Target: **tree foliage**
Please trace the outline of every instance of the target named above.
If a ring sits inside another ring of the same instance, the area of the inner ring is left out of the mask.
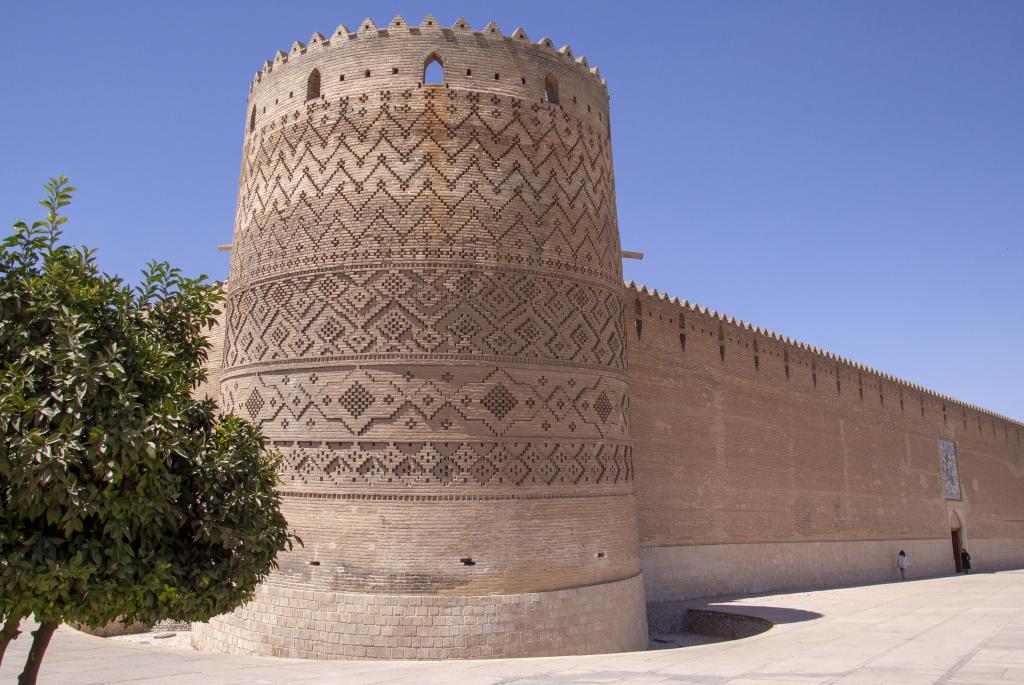
[[[204,364],[210,344],[202,334],[214,324],[222,296],[219,287],[185,276],[167,263],[151,262],[135,287],[99,270],[92,250],[61,244],[65,208],[74,190],[62,176],[47,183],[46,218],[31,225],[18,221],[0,250],[0,617],[35,615],[42,622],[75,621],[98,627],[116,618],[153,622],[160,619],[204,620],[244,603],[275,563],[276,554],[292,545],[275,489],[277,456],[264,451],[259,430],[235,416],[218,416],[211,400],[195,401],[190,394],[205,377]]]

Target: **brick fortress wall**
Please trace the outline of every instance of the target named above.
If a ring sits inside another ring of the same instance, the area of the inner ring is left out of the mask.
[[[959,528],[977,569],[1024,567],[1024,425],[716,313],[632,285],[625,290],[629,333],[630,409],[639,502],[642,559],[649,600],[889,580],[896,577],[895,556],[903,548],[911,559],[912,576],[951,573],[954,567],[950,528]],[[952,441],[958,455],[960,499],[946,499],[938,441]]]
[[[647,644],[628,412],[622,286],[605,86],[595,71],[546,39],[533,44],[521,30],[506,38],[492,25],[476,32],[461,20],[448,30],[429,17],[414,28],[397,19],[383,29],[366,22],[354,32],[342,27],[327,40],[318,34],[267,64],[251,89],[227,299],[220,387],[222,407],[256,422],[284,457],[282,490],[286,516],[306,545],[286,555],[253,604],[194,630],[196,645],[221,651],[321,658],[423,658],[551,655],[637,649]],[[444,85],[423,85],[424,66],[435,58],[444,64]]]
[[[193,629],[197,646],[221,651],[321,658],[433,658],[581,653],[641,648],[646,640],[644,600],[702,596],[894,579],[896,551],[909,552],[912,576],[952,572],[951,528],[959,528],[978,570],[1024,566],[1024,425],[773,334],[642,288],[622,287],[609,140],[607,93],[597,74],[567,49],[459,21],[448,30],[429,17],[418,26],[369,24],[314,37],[267,63],[250,90],[241,186],[225,317],[214,333],[208,394],[219,385],[222,406],[258,423],[285,459],[282,486],[286,514],[307,545],[280,558],[281,567],[246,608]],[[958,496],[947,499],[939,440],[956,446]],[[445,86],[423,85],[423,65],[434,57],[444,62]],[[558,103],[543,101],[547,76],[558,85]]]

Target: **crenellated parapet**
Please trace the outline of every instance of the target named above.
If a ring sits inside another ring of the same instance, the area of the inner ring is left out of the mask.
[[[521,30],[504,37],[494,25],[476,33],[462,20],[445,29],[429,17],[416,28],[398,18],[383,29],[370,22],[294,45],[265,69],[251,92],[225,312],[221,406],[259,425],[270,445],[281,454],[281,494],[287,516],[306,546],[281,555],[256,604],[197,630],[196,644],[207,648],[317,658],[413,658],[531,656],[640,649],[646,642],[626,380],[621,267],[606,89],[597,75],[546,40],[534,44]],[[296,619],[281,613],[295,588],[322,593],[314,613]],[[365,635],[366,624],[391,625],[398,613],[407,618],[400,630]],[[474,607],[509,605],[498,620]],[[353,603],[368,608],[364,618],[348,610]],[[421,622],[427,606],[437,608],[428,625]]]
[[[667,345],[674,347],[680,326],[693,326],[696,320],[708,322],[701,330],[710,338],[721,336],[723,355],[730,344],[742,346],[750,368],[760,370],[762,359],[777,355],[783,361],[782,370],[787,373],[798,365],[806,366],[817,385],[819,373],[823,386],[827,375],[836,391],[842,393],[844,377],[854,383],[854,392],[863,397],[865,387],[878,393],[880,402],[888,394],[893,404],[907,411],[923,406],[926,401],[934,402],[946,419],[968,422],[967,410],[975,414],[969,422],[1008,440],[1024,440],[1024,423],[976,405],[958,399],[847,358],[835,353],[749,323],[707,307],[673,297],[664,292],[633,282],[625,283],[627,292],[626,316],[634,321],[632,334],[652,336],[651,306],[666,307],[679,313],[670,323],[672,336],[663,336]],[[638,331],[636,321],[644,321]],[[954,406],[962,410],[954,415]]]
[[[250,133],[260,130],[270,122],[282,122],[311,106],[369,92],[379,93],[424,87],[424,66],[436,59],[444,68],[444,87],[519,98],[527,102],[552,101],[550,83],[555,83],[553,104],[608,126],[608,88],[598,69],[590,66],[585,56],[576,57],[568,44],[558,48],[547,36],[534,42],[521,27],[506,35],[492,22],[477,31],[463,18],[444,28],[432,15],[411,26],[400,15],[381,27],[368,18],[353,30],[342,24],[330,36],[315,32],[306,43],[295,41],[287,52],[277,50],[272,60],[267,60],[250,85],[247,112]],[[315,69],[319,81],[314,91],[307,90],[307,82]]]

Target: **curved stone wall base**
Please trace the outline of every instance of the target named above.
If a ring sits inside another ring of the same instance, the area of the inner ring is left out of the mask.
[[[196,648],[224,653],[322,659],[433,659],[547,656],[640,650],[647,648],[647,626],[642,574],[625,580],[570,589],[519,594],[464,596],[382,595],[317,591],[267,583],[260,587],[253,601],[232,613],[216,617],[207,624],[193,624],[193,643]]]

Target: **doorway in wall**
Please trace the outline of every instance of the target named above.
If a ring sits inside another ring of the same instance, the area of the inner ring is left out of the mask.
[[[956,572],[959,573],[963,571],[962,565],[961,554],[962,546],[961,533],[960,529],[951,529],[951,539]]]

